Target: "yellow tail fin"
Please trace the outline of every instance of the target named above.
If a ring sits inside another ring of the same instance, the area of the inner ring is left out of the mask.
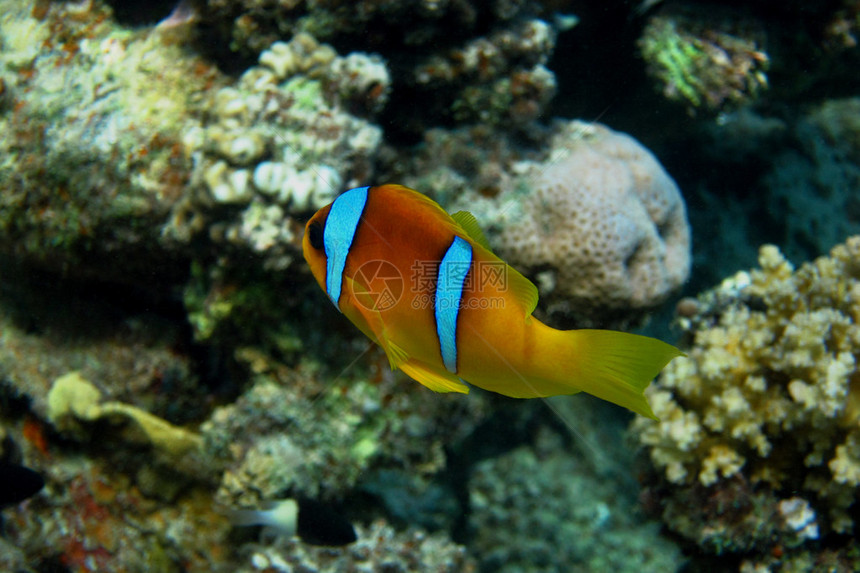
[[[617,331],[583,329],[568,331],[556,331],[557,348],[566,359],[559,360],[562,375],[574,389],[583,391],[627,408],[646,417],[657,419],[642,392],[671,359],[685,354],[673,346],[653,338]],[[565,347],[569,348],[567,352],[561,350]]]

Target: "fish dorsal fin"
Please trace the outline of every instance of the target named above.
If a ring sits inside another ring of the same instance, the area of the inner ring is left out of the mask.
[[[470,211],[460,210],[450,216],[460,225],[470,238],[492,253],[492,249],[489,244],[474,215]]]
[[[531,315],[537,304],[539,297],[539,293],[537,287],[531,281],[518,271],[506,263],[506,278],[508,290],[513,293],[516,299],[522,302],[525,309],[527,317]]]
[[[509,265],[506,265],[506,272],[507,288],[513,292],[517,300],[522,301],[526,311],[526,316],[530,316],[537,304],[539,296],[538,289],[532,282],[519,272]],[[451,215],[455,222],[459,224],[469,237],[492,253],[492,250],[474,215],[468,211],[462,210]]]

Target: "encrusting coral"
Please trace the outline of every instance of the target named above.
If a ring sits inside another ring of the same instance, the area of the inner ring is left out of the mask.
[[[203,92],[221,80],[214,68],[189,55],[177,46],[164,44],[157,33],[139,34],[115,25],[101,3],[45,3],[37,8],[20,1],[0,1],[0,81],[6,87],[0,112],[0,181],[4,182],[0,202],[0,250],[50,267],[86,269],[126,280],[141,268],[171,271],[174,257],[165,254],[159,244],[160,226],[183,191],[192,165],[179,142],[182,131],[197,122],[192,115]],[[110,264],[98,265],[99,256],[110,253]]]
[[[659,14],[650,18],[639,41],[639,46],[649,74],[656,79],[666,97],[686,104],[689,110],[703,109],[714,112],[751,102],[769,86],[766,74],[770,59],[762,49],[764,33],[754,25],[754,21],[737,17],[715,17],[712,11],[699,13],[686,10],[676,13]]]
[[[708,498],[732,499],[739,490],[759,508],[742,520],[748,524],[774,516],[776,520],[767,527],[780,530],[756,548],[764,553],[775,541],[791,547],[832,532],[849,533],[856,527],[850,508],[857,501],[860,478],[860,369],[860,235],[833,249],[830,254],[795,270],[774,245],[760,248],[759,269],[738,274],[692,303],[681,323],[693,338],[688,357],[674,360],[646,393],[659,420],[636,419],[631,428],[671,484],[667,496],[680,498],[701,490]],[[692,524],[696,518],[689,515],[669,526],[707,546],[735,550],[750,543],[730,523]],[[756,527],[750,527],[747,534],[755,536]]]

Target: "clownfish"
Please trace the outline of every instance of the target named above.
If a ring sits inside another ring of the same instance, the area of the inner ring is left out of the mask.
[[[654,338],[616,331],[585,329],[564,331],[553,329],[532,316],[538,300],[537,286],[494,254],[473,215],[465,210],[449,215],[439,204],[415,190],[391,184],[350,189],[313,215],[306,225],[302,251],[318,284],[338,310],[385,351],[392,369],[399,369],[433,391],[467,393],[471,385],[511,397],[528,398],[572,394],[582,391],[655,419],[643,393],[648,384],[672,358],[683,355],[677,348]]]

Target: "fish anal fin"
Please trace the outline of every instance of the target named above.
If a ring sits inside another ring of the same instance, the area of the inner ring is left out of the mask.
[[[470,211],[461,210],[450,215],[462,228],[471,239],[489,251],[493,252],[475,216]]]
[[[418,382],[430,389],[437,392],[450,392],[469,393],[469,387],[465,384],[456,376],[447,372],[443,373],[432,370],[425,365],[415,360],[410,360],[400,365],[400,369],[409,376]]]

